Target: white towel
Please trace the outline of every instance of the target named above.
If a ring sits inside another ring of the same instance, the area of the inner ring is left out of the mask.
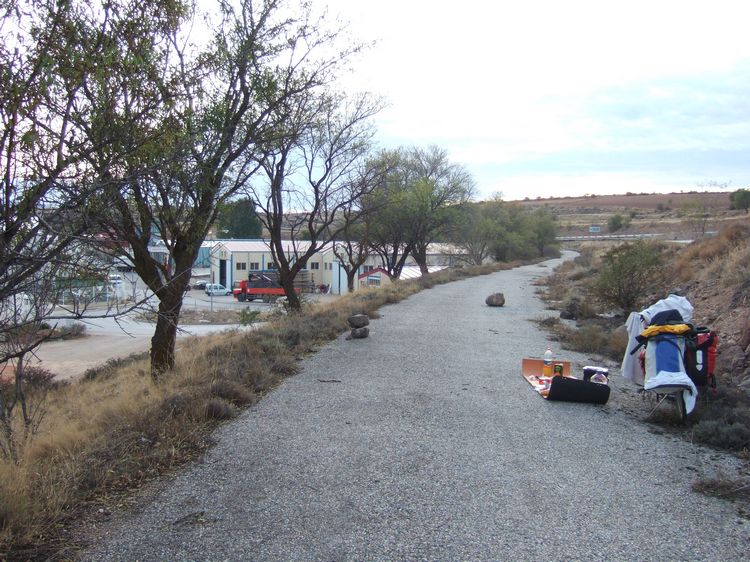
[[[631,355],[631,351],[639,344],[636,338],[646,327],[643,322],[639,313],[635,312],[631,312],[626,322],[626,327],[628,335],[628,341],[621,367],[621,375],[630,380],[634,383],[642,386],[644,382],[644,376],[638,358],[639,352]]]

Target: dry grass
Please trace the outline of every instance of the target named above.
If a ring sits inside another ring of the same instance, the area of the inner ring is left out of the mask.
[[[20,464],[0,461],[0,559],[57,559],[72,546],[62,529],[99,506],[106,506],[146,481],[202,454],[210,444],[210,432],[218,424],[237,415],[241,408],[253,404],[287,377],[297,372],[300,358],[347,330],[347,317],[361,312],[375,318],[380,305],[398,301],[436,284],[510,268],[517,263],[442,271],[416,282],[400,282],[381,289],[360,291],[328,305],[309,305],[299,314],[281,315],[254,331],[234,331],[192,340],[178,353],[176,369],[166,374],[156,387],[148,374],[148,361],[146,355],[108,363],[103,368],[89,371],[78,383],[52,388],[48,396],[48,413],[35,440],[24,450]]]
[[[561,348],[583,353],[596,354],[616,361],[622,358],[627,346],[627,334],[622,330],[617,330],[613,328],[618,321],[611,323],[605,322],[593,322],[585,323],[580,327],[575,327],[565,323],[557,318],[547,318],[538,321],[538,324],[551,333],[552,337],[561,343]]]
[[[738,516],[750,521],[750,480],[747,478],[740,478],[728,476],[724,474],[720,474],[713,478],[702,478],[695,481],[692,487],[693,491],[706,495],[733,502],[736,506]]]
[[[693,490],[706,495],[729,499],[742,499],[750,501],[750,482],[744,479],[733,478],[729,477],[712,478],[700,479],[693,484]],[[745,512],[745,516],[747,519],[750,514]]]
[[[688,246],[674,259],[674,268],[681,281],[688,281],[702,275],[708,275],[722,280],[725,286],[744,283],[750,280],[750,225],[743,223],[736,223],[724,229],[716,236]]]

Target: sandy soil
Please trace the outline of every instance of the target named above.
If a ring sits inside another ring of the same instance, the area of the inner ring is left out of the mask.
[[[40,365],[57,375],[58,379],[67,379],[81,376],[86,370],[103,364],[110,359],[124,358],[134,354],[148,352],[153,331],[153,325],[140,323],[127,325],[128,333],[122,332],[117,328],[109,327],[109,333],[92,333],[91,326],[84,337],[72,340],[56,340],[45,343],[36,351],[36,358],[31,360],[33,364]],[[184,309],[180,327],[187,333],[179,332],[178,337],[178,350],[180,338],[220,331],[236,327],[239,320],[239,309],[221,308],[212,312],[206,309],[188,309]],[[308,295],[307,299],[322,303],[331,302],[337,299],[338,295]],[[262,305],[258,308],[264,312],[272,309]],[[100,324],[108,321],[100,319]]]
[[[42,366],[57,375],[57,379],[68,379],[80,376],[88,369],[101,365],[112,359],[119,359],[149,351],[154,328],[148,326],[128,335],[123,332],[89,334],[77,339],[63,341],[59,340],[44,343],[36,352],[35,364]],[[189,325],[180,326],[186,331],[178,333],[177,348],[179,352],[180,340],[195,335],[203,335],[236,327],[236,324],[215,323],[217,324]]]
[[[44,344],[37,350],[35,363],[56,374],[58,379],[65,379],[74,378],[81,375],[87,370],[102,364],[110,359],[127,357],[133,354],[149,351],[150,341],[150,336],[106,335],[95,334],[73,340],[48,342]]]

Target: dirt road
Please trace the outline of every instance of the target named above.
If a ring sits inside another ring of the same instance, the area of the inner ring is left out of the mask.
[[[730,503],[692,493],[691,486],[697,477],[736,472],[742,464],[732,457],[648,430],[619,408],[616,391],[606,406],[544,401],[520,375],[521,358],[541,354],[550,343],[532,320],[547,314],[535,294],[532,281],[550,270],[555,261],[434,287],[397,304],[381,308],[382,317],[372,322],[369,339],[348,341],[343,336],[303,362],[303,371],[215,433],[216,446],[203,461],[182,471],[131,514],[103,526],[88,560],[747,560],[750,526]],[[486,307],[484,297],[500,290],[507,297],[504,308]],[[583,355],[565,352],[577,372],[593,360]]]
[[[39,365],[56,374],[58,379],[66,379],[78,377],[88,369],[104,364],[110,359],[124,358],[137,353],[147,352],[150,348],[151,340],[154,330],[154,324],[131,321],[121,322],[122,326],[118,325],[113,319],[102,319],[88,324],[85,337],[64,341],[58,340],[45,343],[37,350],[35,358],[31,359],[31,364]],[[216,324],[212,325],[184,325],[178,334],[177,346],[179,351],[180,340],[193,335],[203,335],[239,327],[235,325]]]

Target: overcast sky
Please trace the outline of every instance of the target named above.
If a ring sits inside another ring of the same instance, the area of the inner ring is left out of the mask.
[[[499,191],[506,200],[526,197],[641,192],[695,190],[705,183],[730,183],[730,189],[750,186],[750,1],[578,0],[317,0],[348,22],[357,39],[378,42],[358,59],[354,73],[346,78],[347,88],[372,91],[385,97],[390,106],[377,117],[379,145],[387,147],[436,144],[447,149],[453,161],[464,164],[473,174],[482,199]]]

